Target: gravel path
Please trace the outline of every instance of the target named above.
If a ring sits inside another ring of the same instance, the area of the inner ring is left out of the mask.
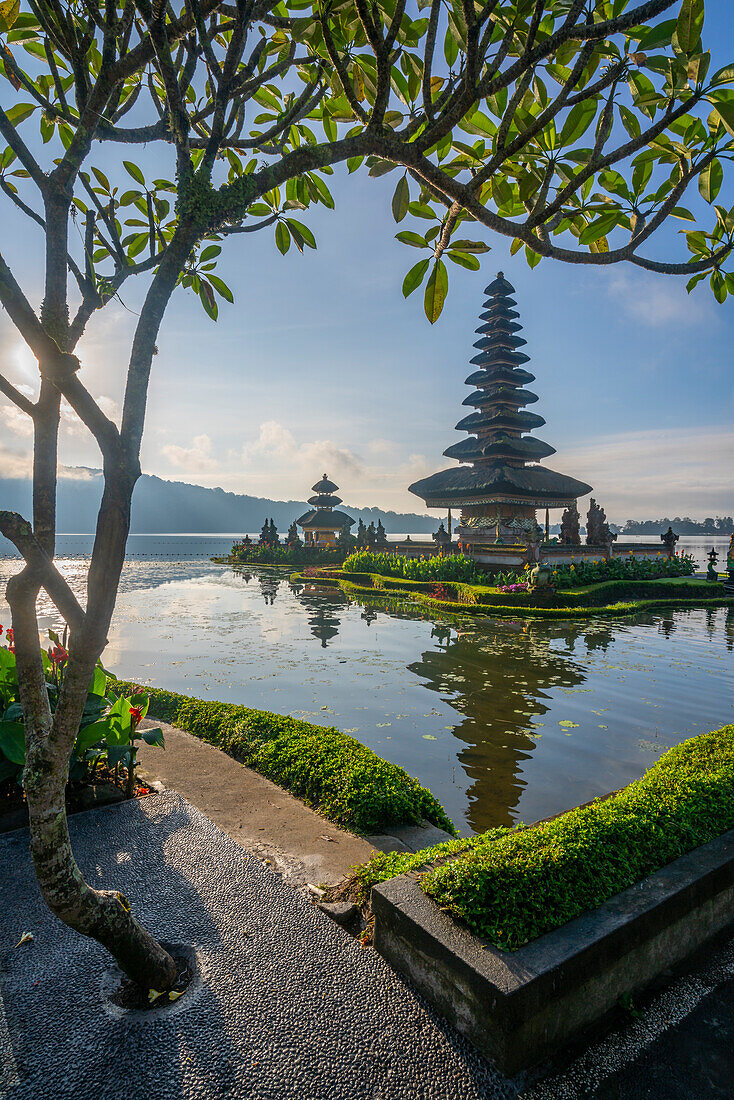
[[[174,792],[75,816],[70,823],[79,864],[94,886],[121,888],[144,924],[169,942],[194,943],[206,982],[159,1018],[121,1018],[104,1007],[102,988],[110,972],[105,951],[64,927],[47,913],[33,878],[24,831],[0,837],[0,877],[4,895],[0,925],[0,967],[8,1026],[21,1084],[8,1091],[9,1100],[150,1100],[281,1100],[433,1100],[513,1097],[516,1092],[422,1003],[416,994],[372,951],[364,949]],[[25,931],[33,932],[33,942],[14,947]]]

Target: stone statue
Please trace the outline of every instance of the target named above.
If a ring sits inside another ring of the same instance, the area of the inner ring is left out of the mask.
[[[616,541],[617,535],[610,532],[604,509],[591,497],[589,510],[587,514],[587,525],[586,544],[593,546],[609,546],[612,542]]]
[[[349,553],[354,546],[356,542],[350,531],[350,525],[346,522],[340,530],[337,539],[337,544],[342,551]]]
[[[718,574],[716,570],[716,566],[718,559],[718,552],[712,547],[708,554],[708,566],[706,576],[706,580],[710,582],[718,582]]]
[[[666,532],[660,535],[661,540],[670,553],[674,552],[676,544],[680,536],[672,531],[672,526],[669,526]]]
[[[576,503],[575,501],[564,510],[561,519],[561,525],[560,540],[563,545],[580,545],[580,517]]]
[[[530,584],[532,589],[541,588],[547,588],[551,586],[552,569],[550,563],[543,563],[535,566],[530,572],[529,578]]]
[[[441,547],[448,545],[451,541],[449,536],[445,529],[443,521],[441,521],[438,530],[432,534],[432,538],[440,548]]]
[[[358,522],[357,537],[357,547],[364,550],[367,546],[367,530],[361,517]]]
[[[288,529],[288,533],[285,541],[287,546],[292,549],[300,546],[301,544],[298,534],[297,526],[294,520]]]
[[[385,530],[381,520],[378,520],[376,531],[376,548],[379,550],[383,550],[387,549],[387,538]]]

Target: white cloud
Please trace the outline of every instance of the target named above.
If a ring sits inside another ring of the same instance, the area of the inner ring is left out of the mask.
[[[594,487],[594,496],[605,508],[609,516],[617,522],[632,518],[653,518],[664,515],[687,515],[701,519],[714,514],[731,514],[734,509],[734,489],[730,472],[734,467],[734,430],[725,427],[697,428],[686,429],[659,429],[654,431],[622,433],[585,441],[564,448],[551,460],[554,468],[586,481]]]
[[[16,406],[12,404],[4,404],[0,406],[0,421],[7,433],[20,439],[32,438],[33,434],[33,422],[30,416],[23,412]]]
[[[264,458],[276,459],[283,463],[287,463],[293,468],[303,468],[309,478],[314,467],[329,469],[336,475],[347,472],[352,475],[360,476],[364,469],[364,464],[361,458],[352,451],[329,440],[318,440],[301,444],[297,443],[291,431],[276,421],[270,420],[261,424],[258,438],[254,443],[244,445],[241,454],[241,461],[247,465]]]
[[[210,473],[219,469],[219,463],[212,455],[212,443],[210,437],[204,433],[193,438],[192,447],[185,447],[177,445],[167,445],[162,448],[162,452],[172,466],[192,474],[203,474]]]
[[[0,444],[0,477],[11,479],[25,479],[30,477],[31,473],[31,457],[30,452],[20,453],[11,450]]]
[[[622,309],[634,320],[652,327],[663,327],[671,324],[693,326],[710,322],[716,317],[711,299],[700,292],[687,293],[684,281],[672,278],[664,279],[659,276],[627,271],[616,274],[609,284],[609,292]]]

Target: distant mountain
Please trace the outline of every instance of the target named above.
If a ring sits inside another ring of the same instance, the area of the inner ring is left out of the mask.
[[[284,534],[291,522],[310,509],[304,501],[280,501],[226,492],[220,488],[207,488],[186,483],[167,481],[152,475],[143,475],[138,481],[133,496],[131,534],[242,533],[259,531],[265,519],[272,517],[279,531]],[[58,531],[62,533],[92,533],[95,528],[97,512],[102,491],[101,471],[80,469],[77,476],[59,478]],[[437,528],[440,518],[382,510],[378,508],[354,508],[345,503],[344,508],[357,521],[360,517],[367,524],[381,520],[388,534],[433,532]],[[0,508],[31,516],[31,482],[24,479],[5,479],[0,476]]]

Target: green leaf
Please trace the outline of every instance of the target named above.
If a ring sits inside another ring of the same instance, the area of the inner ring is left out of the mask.
[[[291,240],[287,226],[282,222],[277,222],[275,230],[275,239],[276,245],[281,254],[285,255],[289,249]]]
[[[424,298],[424,309],[426,316],[431,324],[435,323],[441,314],[448,291],[448,276],[445,264],[440,260],[436,260],[427,283]]]
[[[723,168],[719,159],[715,159],[699,174],[698,181],[699,191],[706,202],[710,204],[714,201],[718,194],[723,182]]]
[[[392,200],[392,211],[394,220],[399,223],[407,215],[410,198],[410,192],[406,177],[402,176],[398,182]]]
[[[98,696],[104,696],[106,691],[107,681],[107,677],[102,667],[99,664],[95,669],[91,685],[89,691],[90,694]]]
[[[465,239],[459,239],[451,241],[451,246],[452,250],[459,250],[463,252],[477,253],[478,254],[485,253],[491,250],[492,247],[483,242],[478,242]]]
[[[683,0],[676,24],[675,37],[679,49],[687,55],[692,53],[700,40],[704,19],[704,0]]]
[[[25,740],[24,727],[22,722],[1,721],[0,726],[0,750],[8,760],[17,765],[25,765]]]
[[[730,83],[734,82],[734,65],[728,65],[717,71],[711,79],[711,84],[715,86],[722,84]]]
[[[711,273],[710,280],[710,285],[713,291],[716,300],[720,305],[725,301],[728,291],[725,278],[720,271],[715,270]]]
[[[74,747],[75,754],[80,757],[90,748],[105,740],[111,728],[111,721],[106,718],[84,727],[77,736]]]
[[[301,242],[313,249],[317,248],[315,237],[309,228],[302,223],[293,219],[289,218],[285,220],[298,246],[299,243],[298,237],[300,236]]]
[[[718,115],[727,131],[734,137],[734,99],[725,98],[721,91],[713,102],[714,112]]]
[[[4,0],[0,5],[0,33],[4,33],[10,31],[17,20],[20,12],[20,4],[19,0]]]
[[[674,33],[676,29],[676,20],[672,19],[661,22],[653,27],[648,29],[639,39],[638,50],[644,52],[670,45]]]
[[[154,727],[156,728],[140,730],[138,735],[149,745],[163,748],[165,747],[164,736],[160,727]]]
[[[704,271],[696,274],[687,282],[686,287],[687,291],[689,294],[700,281],[705,278],[707,273]]]
[[[579,243],[583,245],[587,245],[603,237],[618,224],[619,211],[615,210],[603,214],[586,226],[579,236]]]
[[[537,253],[528,246],[526,244],[525,250],[526,260],[531,269],[535,267],[540,262],[541,258],[540,254]]]
[[[422,282],[431,261],[427,258],[417,262],[407,273],[402,285],[402,293],[406,299]]]
[[[10,107],[6,113],[9,120],[13,126],[17,126],[33,114],[36,109],[37,105],[26,103],[21,103]]]
[[[123,161],[123,164],[128,173],[136,182],[142,186],[145,186],[145,181],[144,176],[140,168],[132,162],[128,161]]]
[[[206,313],[215,321],[218,316],[218,305],[212,288],[206,280],[201,279],[199,286],[199,296]]]
[[[573,144],[584,134],[589,127],[596,114],[596,103],[595,99],[589,99],[574,106],[571,110],[562,127],[559,141],[561,145]]]
[[[420,248],[426,247],[426,239],[415,232],[409,231],[402,231],[396,234],[396,239],[405,244]]]
[[[639,137],[641,133],[640,123],[636,115],[626,106],[620,105],[619,110],[621,120],[630,137],[635,138]]]
[[[209,281],[221,296],[225,298],[228,302],[233,303],[234,299],[232,291],[222,279],[214,274],[209,274],[208,277]]]
[[[474,256],[452,250],[447,252],[448,258],[453,262],[470,270],[477,271],[480,267],[480,261]]]
[[[212,244],[204,248],[200,254],[198,259],[200,263],[210,260],[218,256],[221,252],[221,246]]]

